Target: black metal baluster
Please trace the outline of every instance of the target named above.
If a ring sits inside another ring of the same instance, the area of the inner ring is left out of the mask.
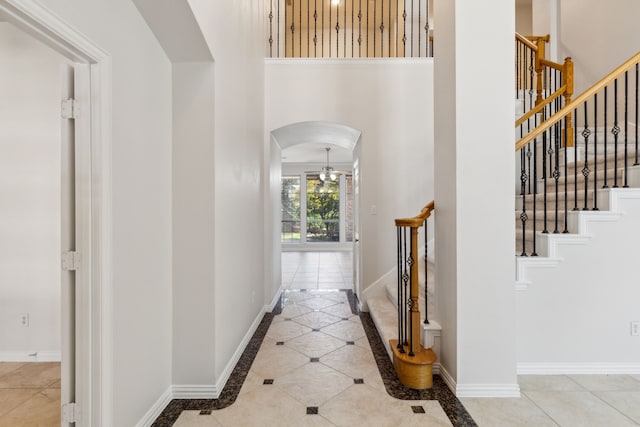
[[[374,2],[373,22],[373,57],[376,57],[376,29],[375,29],[377,18],[377,4],[378,3]],[[368,32],[368,27],[367,30]]]
[[[634,166],[639,165],[638,142],[638,130],[640,125],[639,120],[639,114],[638,110],[639,106],[639,71],[640,67],[639,64],[636,64],[635,69],[635,159]]]
[[[522,224],[522,251],[521,256],[527,256],[526,251],[526,223],[528,219],[528,216],[526,212],[526,191],[525,189],[528,178],[527,174],[525,170],[525,148],[521,148],[521,181],[522,207],[522,211],[520,217]]]
[[[381,2],[381,23],[379,29],[380,27],[381,34],[380,38],[381,42],[381,46],[380,57],[384,57],[384,2],[385,1]]]
[[[414,247],[414,243],[417,247],[417,242],[414,242],[414,236],[413,229],[411,229],[410,233],[410,245],[411,249],[409,261],[410,275],[409,273],[410,281],[410,288],[408,293],[407,306],[407,313],[409,328],[409,356],[412,357],[414,356],[413,328],[413,306],[414,302],[412,298],[411,285],[417,278],[413,278],[413,270],[412,265],[417,261],[414,257],[415,254],[412,251]]]
[[[347,49],[346,51],[347,43],[347,1],[349,0],[345,0],[344,11],[344,16],[343,43],[343,57],[346,58],[347,56]]]
[[[420,32],[421,24],[421,8],[422,0],[418,0],[418,57],[421,57],[421,30]],[[415,20],[415,17],[411,18]]]
[[[280,56],[280,1],[278,1],[277,12],[277,52],[279,58]],[[286,49],[285,51],[285,56],[286,54]],[[286,40],[286,35],[285,38]]]
[[[614,183],[613,188],[619,188],[618,181],[618,136],[620,132],[620,128],[618,125],[618,79],[614,79],[614,127],[612,128],[612,132],[614,136]]]
[[[335,26],[336,32],[336,57],[339,58],[339,44],[340,38],[339,11],[339,4],[340,3],[336,4],[336,28]]]
[[[355,0],[351,0],[351,11],[352,25],[351,30],[352,34],[351,43],[351,56],[353,59],[354,55],[354,48],[355,46],[354,41],[355,43],[354,36],[355,29],[354,10],[355,10],[354,3]]]
[[[302,1],[300,0],[299,9],[299,57],[302,57]]]
[[[588,161],[588,143],[591,132],[589,129],[588,120],[588,101],[585,101],[583,105],[584,111],[584,128],[582,134],[584,141],[585,150],[584,155],[584,165],[582,170],[582,174],[584,177],[584,197],[585,197],[583,210],[588,210],[588,180],[590,173]]]
[[[603,120],[604,122],[604,167],[603,178],[604,180],[602,188],[608,188],[608,177],[607,179],[608,165],[607,157],[608,149],[608,133],[607,129],[608,125],[607,117],[608,107],[607,109],[608,99],[608,88],[606,85],[604,88],[604,106],[603,110],[604,116]]]
[[[407,250],[407,227],[404,227],[404,256],[403,260],[405,272],[404,271],[403,282],[404,287],[403,294],[403,299],[401,303],[403,308],[404,326],[404,333],[403,346],[408,345],[407,334],[407,322],[408,318],[406,310],[407,287],[408,282],[410,278],[408,271],[407,260],[408,251]]]
[[[426,0],[426,13],[425,34],[426,32],[425,39],[425,53],[426,57],[430,57],[429,46],[429,28],[430,30],[429,23],[429,4],[430,6],[429,0]]]
[[[527,111],[533,108],[534,104],[533,100],[533,96],[535,92],[534,89],[534,54],[533,50],[530,50],[529,67],[530,76],[529,97],[529,108],[524,110]]]
[[[366,1],[366,57],[369,57],[369,1]]]
[[[400,32],[398,24],[399,4],[399,0],[396,0],[395,17],[395,35],[394,33],[395,39],[395,57],[399,57],[399,49],[398,51],[399,43],[398,45],[399,38],[399,34]]]
[[[325,44],[324,40],[325,34],[325,25],[324,27],[325,19],[325,6],[326,0],[322,0],[322,22],[321,37],[322,41],[321,52],[321,56],[324,57],[324,48]]]
[[[406,32],[406,19],[407,15],[406,10],[406,1],[403,1],[403,40],[403,56],[407,58],[406,47],[406,39],[407,41]]]
[[[624,181],[623,188],[628,188],[628,125],[628,71],[625,72],[624,89],[624,127],[625,131],[624,142]]]
[[[314,45],[314,57],[317,57],[317,44],[318,40],[317,35],[317,20],[318,16],[317,11],[317,0],[314,0],[314,39],[313,37]]]
[[[362,56],[362,51],[361,53],[362,43],[362,33],[361,29],[362,25],[362,8],[361,6],[362,0],[359,0],[359,8],[358,19],[359,35],[358,39],[359,57],[360,59]]]
[[[424,294],[425,298],[425,305],[424,309],[425,311],[425,315],[424,324],[429,324],[428,317],[428,223],[426,219],[424,224],[425,244],[425,258],[424,262],[425,266],[425,290]]]
[[[536,221],[537,187],[537,138],[535,138],[532,143],[533,143],[533,192],[532,196],[533,204],[532,208],[533,216],[532,222],[533,240],[533,247],[532,251],[531,256],[538,256],[536,249],[536,231],[537,225]],[[537,118],[534,122],[534,127],[537,127]]]
[[[575,140],[574,149],[574,206],[573,210],[575,211],[579,210],[578,207],[578,186],[577,184],[578,180],[577,176],[578,162],[577,153],[578,149],[577,144],[578,139],[577,138],[577,131],[578,127],[576,122],[574,125],[574,142]],[[574,111],[574,116],[577,122],[578,115],[577,112],[578,112],[577,107]]]
[[[389,1],[388,14],[388,28],[387,33],[388,31],[388,57],[391,57],[391,30],[392,26],[391,26],[392,6],[391,1]]]
[[[329,32],[328,30],[329,36],[329,58],[331,58],[332,42],[332,12],[331,3],[329,3]],[[323,33],[324,31],[324,26],[323,28]]]
[[[528,194],[531,194],[531,184],[532,180],[531,171],[531,159],[532,157],[531,144],[528,144],[527,147],[527,155],[526,153],[527,158],[528,178]],[[530,119],[527,119],[527,132],[528,134],[531,130]]]
[[[402,316],[401,303],[402,299],[403,267],[402,258],[403,260],[402,245],[402,228],[397,226],[397,293],[398,299],[397,303],[398,321],[398,342],[397,347],[401,353],[403,352],[402,345],[403,336],[402,331]]]
[[[270,4],[270,9],[268,17],[269,17],[269,40],[268,38],[269,46],[269,55],[272,59],[273,55],[273,16],[274,18],[273,11],[273,1],[271,1]]]
[[[559,190],[559,180],[560,176],[559,165],[559,158],[558,135],[558,123],[554,127],[554,133],[553,138],[555,147],[554,160],[554,167],[553,176],[555,183],[555,216],[554,229],[553,233],[559,233],[558,226],[558,222]]]
[[[597,195],[598,167],[598,129],[598,95],[597,92],[594,96],[594,181],[594,204],[593,211],[599,211],[598,204]]]
[[[543,215],[544,227],[542,233],[548,233],[547,224],[547,169],[546,171],[547,163],[547,158],[546,160],[547,152],[547,131],[544,131],[542,135],[543,141],[542,143],[543,147],[543,168],[542,172],[543,176],[543,187],[544,191],[543,196]],[[543,117],[543,122],[547,118]]]
[[[307,53],[306,57],[311,57],[310,52],[310,0],[307,0],[307,49]]]
[[[564,185],[564,228],[563,233],[568,233],[568,154],[567,152],[568,146],[567,142],[568,138],[567,119],[565,115],[564,122],[564,142],[565,140],[564,149],[564,172],[565,176]],[[575,143],[574,145],[574,151],[575,149]]]

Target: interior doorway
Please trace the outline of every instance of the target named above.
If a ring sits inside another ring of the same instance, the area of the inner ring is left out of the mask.
[[[10,392],[11,396],[0,396],[0,400],[11,403],[0,412],[0,425],[60,425],[62,401],[70,401],[75,392],[75,344],[74,331],[70,324],[75,317],[74,276],[70,271],[61,272],[61,251],[75,245],[75,188],[74,123],[70,118],[61,118],[62,100],[74,97],[74,76],[72,64],[68,59],[9,22],[0,22],[0,113],[0,214],[3,219],[0,228],[0,310],[3,315],[3,338],[0,342],[0,395]]]
[[[110,166],[110,91],[109,56],[83,35],[35,2],[23,0],[0,0],[0,22],[8,22],[67,59],[67,71],[72,70],[74,75],[67,74],[67,89],[71,90],[75,99],[62,105],[61,100],[69,94],[60,94],[61,86],[58,79],[52,86],[61,97],[56,100],[55,117],[59,122],[64,114],[71,121],[62,126],[67,132],[66,150],[60,143],[59,152],[60,168],[57,177],[53,179],[60,187],[59,207],[61,213],[63,205],[72,211],[65,224],[62,212],[57,220],[60,244],[64,246],[63,235],[71,245],[58,248],[54,261],[60,289],[59,307],[61,307],[58,326],[60,346],[58,353],[62,363],[60,378],[60,398],[62,405],[57,425],[111,425],[111,317],[110,238],[111,233],[110,194],[111,171]],[[7,182],[27,181],[37,176],[37,172],[25,170],[21,178]],[[63,180],[63,158],[67,162],[68,172]],[[0,127],[0,138],[13,127]],[[36,357],[44,358],[47,353],[38,351]],[[36,128],[31,119],[25,126]],[[35,158],[41,153],[37,150],[30,154]],[[51,425],[48,421],[36,425]]]
[[[353,252],[359,252],[358,205],[359,193],[355,190],[354,171],[359,172],[360,143],[361,133],[356,129],[341,124],[326,122],[300,122],[271,131],[270,180],[270,215],[267,219],[271,230],[267,236],[267,242],[273,248],[272,259],[267,261],[267,267],[271,272],[275,289],[350,289],[359,292],[358,274],[360,255]]]

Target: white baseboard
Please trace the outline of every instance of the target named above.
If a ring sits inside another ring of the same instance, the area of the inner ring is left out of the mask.
[[[565,375],[574,374],[597,375],[625,374],[634,375],[640,374],[640,363],[634,363],[517,363],[517,371],[519,375]]]
[[[518,384],[458,384],[443,366],[439,365],[439,373],[442,378],[454,395],[459,398],[469,397],[490,398],[520,397],[520,388]]]
[[[170,402],[173,398],[172,386],[169,387],[160,397],[147,412],[143,417],[134,427],[150,427],[153,423],[166,407]]]
[[[444,367],[440,364],[438,364],[439,366],[439,373],[445,383],[451,391],[455,396],[456,390],[456,382],[453,378]]]
[[[456,390],[456,397],[461,398],[471,397],[476,398],[520,398],[520,388],[518,384],[458,384]]]
[[[281,285],[278,290],[276,292],[270,304],[264,306],[264,312],[267,313],[271,313],[277,304],[280,299],[283,289]]]
[[[61,351],[0,351],[0,362],[61,362]]]
[[[211,399],[218,398],[221,391],[221,389],[218,389],[216,385],[172,385],[172,399]]]

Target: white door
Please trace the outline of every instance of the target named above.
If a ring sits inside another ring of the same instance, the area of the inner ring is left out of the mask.
[[[62,208],[61,216],[62,220],[61,227],[61,306],[62,319],[61,350],[62,357],[61,370],[61,402],[63,406],[63,420],[70,408],[64,405],[75,401],[75,333],[75,319],[76,273],[73,269],[74,259],[71,253],[76,251],[75,155],[75,128],[74,121],[69,115],[73,113],[68,109],[72,106],[71,101],[74,97],[74,71],[72,66],[64,65],[61,68],[62,85],[61,98],[61,145],[62,150],[61,167],[62,174],[61,181]],[[61,426],[66,427],[70,426],[69,422],[62,421]]]
[[[353,257],[353,281],[354,291],[360,298],[361,290],[361,265],[360,242],[360,182],[361,178],[360,161],[360,144],[358,142],[353,152],[353,210],[354,232]]]

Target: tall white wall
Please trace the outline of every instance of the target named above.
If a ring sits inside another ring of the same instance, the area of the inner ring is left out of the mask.
[[[25,360],[28,354],[37,351],[53,352],[48,356],[59,357],[61,330],[61,288],[60,254],[61,206],[61,130],[60,107],[62,78],[59,68],[66,59],[10,24],[0,21],[0,130],[0,238],[0,360]],[[29,328],[18,325],[20,313],[28,313],[30,318]]]
[[[173,301],[173,385],[211,385],[215,383],[214,362],[214,312],[211,308],[214,300],[215,269],[213,261],[215,256],[214,245],[215,196],[214,191],[214,97],[215,83],[213,62],[205,63],[174,63],[173,69]]]
[[[211,118],[215,124],[214,162],[215,226],[215,255],[213,260],[215,271],[215,297],[211,308],[214,312],[215,362],[216,379],[233,367],[229,365],[241,342],[255,320],[259,318],[267,301],[271,301],[273,295],[264,295],[264,224],[263,171],[264,69],[265,3],[252,0],[227,1],[189,0],[215,61],[215,116]]]
[[[436,274],[439,310],[446,313],[442,319],[442,367],[450,384],[459,396],[519,396],[516,374],[516,346],[513,244],[514,239],[513,216],[514,205],[513,192],[514,149],[513,144],[513,36],[515,28],[514,1],[438,0],[435,4],[435,14],[438,20],[435,36],[437,58],[435,62],[435,128]],[[492,47],[491,61],[487,61],[484,50],[478,48],[477,39]],[[483,22],[493,22],[487,27]]]
[[[150,30],[130,0],[88,0],[79,2],[64,0],[47,0],[44,5],[111,55],[112,99],[112,225],[113,229],[112,240],[113,328],[113,426],[134,426],[171,384],[171,313],[172,243],[171,226],[171,155],[172,141],[171,64]]]
[[[307,61],[267,60],[265,70],[265,132],[269,132],[283,126],[304,121],[323,121],[336,122],[361,130],[361,228],[360,241],[363,264],[363,288],[366,288],[394,267],[396,258],[394,218],[416,215],[424,205],[433,198],[433,60],[378,61],[374,60],[346,61]],[[371,213],[372,206],[376,206],[376,214]]]
[[[637,30],[637,22],[640,15],[640,2],[633,0],[617,0],[613,2],[605,2],[594,0],[561,0],[560,4],[561,14],[561,21],[560,54],[561,58],[571,56],[575,64],[575,93],[579,94],[640,50],[640,34]]]

